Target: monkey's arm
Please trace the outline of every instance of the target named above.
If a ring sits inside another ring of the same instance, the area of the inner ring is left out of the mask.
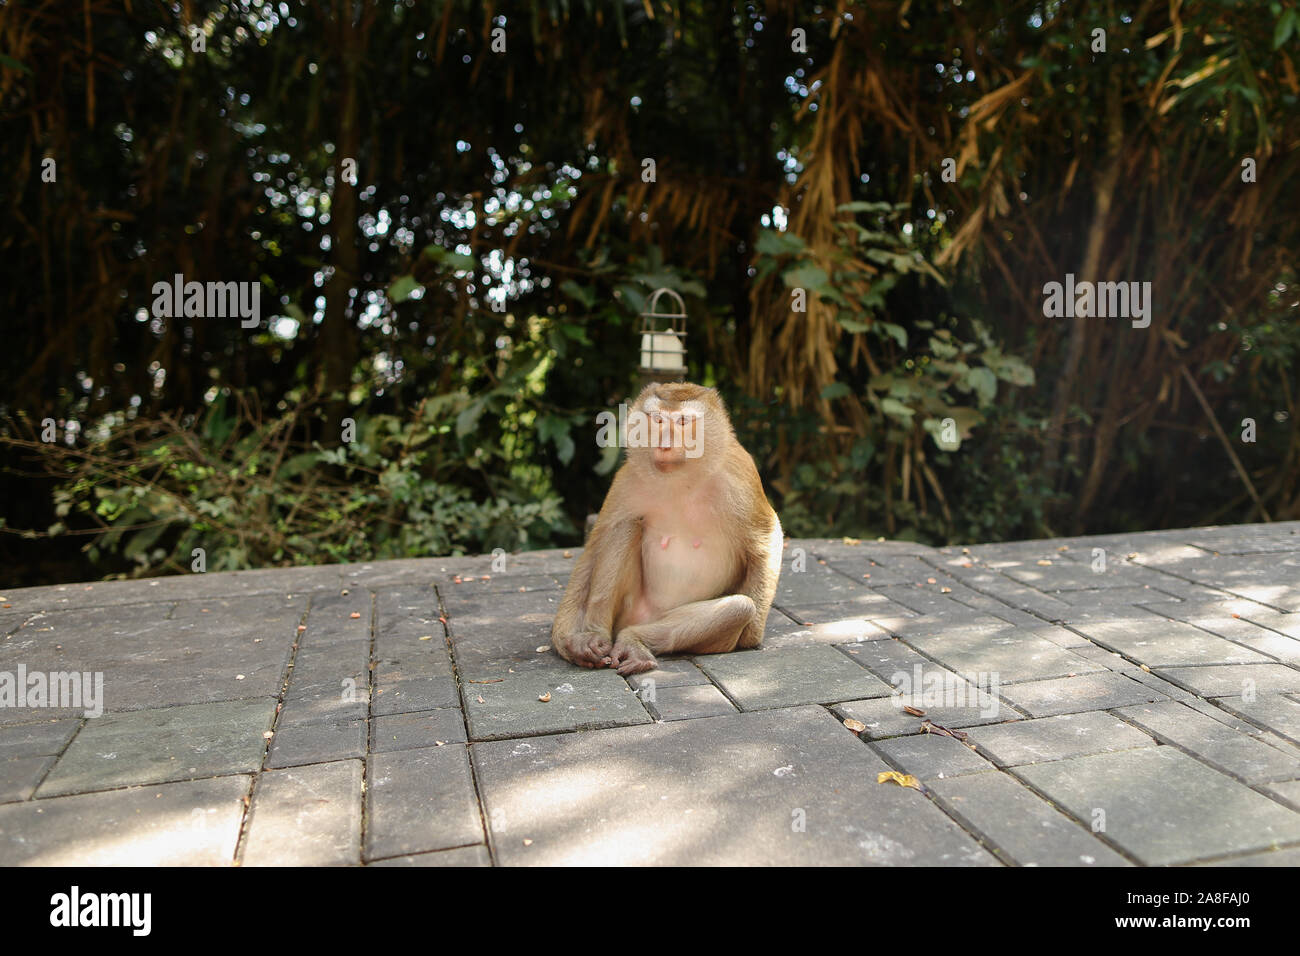
[[[760,645],[765,629],[765,625],[775,594],[781,567],[783,540],[783,532],[777,517],[773,510],[768,528],[758,527],[751,536],[748,549],[745,574],[736,593],[748,596],[754,604],[754,615],[742,631],[736,645],[740,648],[752,648]]]
[[[638,594],[641,586],[641,520],[623,505],[624,489],[616,477],[596,524],[572,574],[552,628],[552,643],[557,652],[570,661],[589,667],[602,665],[614,646],[612,631],[616,618],[630,598]]]

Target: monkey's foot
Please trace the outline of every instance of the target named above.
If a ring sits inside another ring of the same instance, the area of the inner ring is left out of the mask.
[[[585,631],[573,635],[562,642],[558,640],[554,642],[563,657],[580,666],[587,668],[600,668],[610,666],[610,657],[614,645],[608,634],[597,632]]]
[[[614,646],[609,666],[616,667],[620,675],[627,676],[653,669],[657,663],[654,656],[641,641],[624,633],[620,635]]]

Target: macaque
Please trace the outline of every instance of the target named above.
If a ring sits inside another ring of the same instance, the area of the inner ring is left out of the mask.
[[[655,384],[641,391],[628,418],[626,458],[607,495],[585,547],[573,571],[552,629],[552,646],[566,659],[587,668],[614,667],[624,676],[652,669],[658,654],[723,652],[760,645],[780,571],[783,534],[776,514],[766,498],[753,459],[737,442],[725,407],[715,390],[688,383]]]

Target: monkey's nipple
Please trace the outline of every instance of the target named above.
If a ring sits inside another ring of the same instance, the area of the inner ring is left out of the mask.
[[[667,549],[671,538],[672,537],[668,535],[666,535],[661,538],[661,549]]]

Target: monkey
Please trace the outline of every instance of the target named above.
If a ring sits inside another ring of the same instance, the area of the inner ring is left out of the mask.
[[[628,417],[626,456],[606,496],[588,540],[574,568],[552,626],[552,645],[564,659],[587,668],[611,667],[624,677],[655,668],[658,653],[718,653],[759,646],[780,574],[783,533],[777,514],[766,497],[753,459],[736,438],[726,409],[716,390],[691,383],[651,383],[640,392]]]

